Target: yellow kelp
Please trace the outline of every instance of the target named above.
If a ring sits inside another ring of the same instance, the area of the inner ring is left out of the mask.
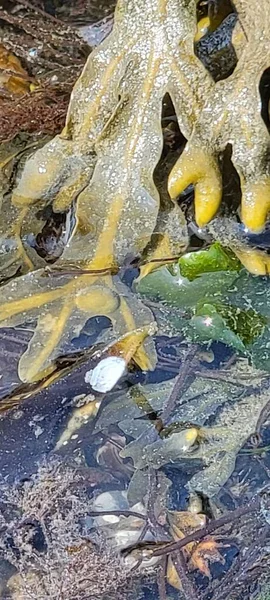
[[[262,105],[259,89],[261,77],[270,64],[270,44],[269,40],[270,12],[267,0],[258,3],[248,0],[235,0],[234,4],[239,14],[239,19],[242,29],[245,33],[245,42],[242,46],[239,60],[232,75],[226,79],[216,83],[207,100],[186,147],[183,153],[173,169],[169,181],[169,191],[173,199],[191,183],[195,184],[195,206],[197,223],[201,227],[210,221],[220,205],[222,194],[222,186],[219,157],[229,143],[232,147],[232,160],[240,178],[242,194],[241,218],[246,227],[253,231],[259,231],[264,227],[270,206],[269,133],[261,115]]]
[[[239,61],[231,77],[216,83],[194,53],[194,39],[196,32],[196,0],[118,0],[114,28],[110,36],[91,54],[72,94],[65,127],[62,133],[36,152],[27,162],[12,198],[13,206],[21,209],[22,219],[30,219],[32,207],[51,205],[55,211],[68,211],[76,203],[74,228],[64,251],[57,264],[63,272],[51,276],[40,269],[2,287],[0,297],[0,325],[9,326],[38,318],[34,336],[20,362],[20,377],[25,381],[34,381],[47,374],[68,340],[78,334],[90,316],[105,315],[111,319],[116,339],[134,330],[152,331],[153,318],[150,311],[133,298],[114,273],[132,257],[145,255],[147,263],[142,270],[143,277],[158,264],[171,260],[182,252],[186,243],[183,215],[176,201],[177,195],[191,183],[195,184],[196,219],[200,227],[208,222],[218,210],[222,193],[222,185],[219,158],[228,143],[232,144],[234,164],[240,176],[242,188],[242,218],[247,227],[257,231],[263,226],[270,206],[269,165],[267,161],[269,136],[261,115],[259,88],[260,75],[269,65],[269,43],[267,39],[270,15],[265,0],[254,8],[254,1],[239,0],[235,2],[247,38],[241,48]],[[173,102],[181,131],[188,140],[187,146],[172,171],[169,181],[169,192],[174,201],[160,211],[159,195],[153,181],[153,173],[162,151],[161,107],[165,93],[169,94]],[[149,357],[144,344],[135,349],[133,358],[142,369],[154,366],[154,353]]]
[[[109,271],[117,269],[127,257],[141,254],[149,242],[156,225],[159,211],[159,197],[153,181],[153,172],[162,150],[161,110],[163,95],[168,91],[173,99],[181,127],[188,136],[203,106],[202,89],[206,91],[213,82],[193,52],[193,41],[196,29],[196,13],[194,1],[182,6],[177,0],[151,0],[146,4],[141,0],[119,1],[116,12],[114,30],[107,40],[91,55],[73,92],[64,132],[28,159],[13,198],[14,205],[26,208],[42,200],[53,204],[54,210],[67,210],[76,199],[76,224],[73,234],[58,264],[69,269],[71,263],[84,269],[84,273],[67,277],[63,275],[50,277],[42,271],[27,275],[3,287],[1,293],[1,325],[10,326],[38,317],[36,330],[28,349],[20,361],[20,377],[25,381],[33,381],[45,375],[54,358],[59,355],[64,343],[78,332],[89,317],[102,313],[112,319],[117,336],[142,327],[150,327],[153,322],[151,312],[136,301],[129,300],[127,291],[117,279],[113,281]],[[176,256],[183,250],[182,230],[175,233],[172,248],[169,244],[170,212],[181,222],[181,210],[172,203],[166,217],[167,229],[158,236],[163,248],[157,252],[158,261],[173,250]],[[154,358],[147,358],[145,351],[137,349],[133,357],[142,368],[150,368],[154,363]]]

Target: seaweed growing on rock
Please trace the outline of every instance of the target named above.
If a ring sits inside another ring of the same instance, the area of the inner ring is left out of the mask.
[[[76,471],[54,462],[41,467],[32,479],[14,487],[1,484],[1,534],[0,551],[1,559],[6,561],[6,583],[2,587],[2,598],[11,598],[15,600],[48,599],[56,600],[62,598],[73,600],[95,599],[130,600],[140,598],[140,592],[128,566],[124,562],[100,536],[92,539],[86,532],[84,523],[90,503],[84,491],[82,483]]]

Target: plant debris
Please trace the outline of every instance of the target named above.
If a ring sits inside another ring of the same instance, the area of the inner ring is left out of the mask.
[[[0,13],[0,41],[2,45],[0,69],[1,73],[0,110],[0,141],[10,139],[22,131],[29,133],[36,132],[48,134],[56,134],[63,128],[72,88],[81,71],[85,60],[90,50],[73,28],[66,25],[60,21],[52,21],[50,16],[36,6],[26,2],[19,5],[15,2],[9,2],[7,11],[1,6]],[[13,73],[16,64],[17,77]],[[20,60],[26,67],[21,67]]]

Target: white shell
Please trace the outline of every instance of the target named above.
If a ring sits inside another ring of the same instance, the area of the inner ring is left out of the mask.
[[[107,357],[100,361],[96,367],[92,370],[87,372],[85,375],[85,382],[90,384],[93,390],[103,393],[110,391],[116,384],[125,372],[126,368],[126,363],[124,359],[119,357],[111,356],[112,357]]]

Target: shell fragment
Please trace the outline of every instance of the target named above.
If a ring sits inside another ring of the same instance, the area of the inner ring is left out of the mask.
[[[90,384],[93,390],[103,393],[110,391],[116,384],[125,372],[126,368],[126,361],[122,358],[114,356],[109,356],[100,361],[93,370],[88,371],[85,375],[85,382]]]

